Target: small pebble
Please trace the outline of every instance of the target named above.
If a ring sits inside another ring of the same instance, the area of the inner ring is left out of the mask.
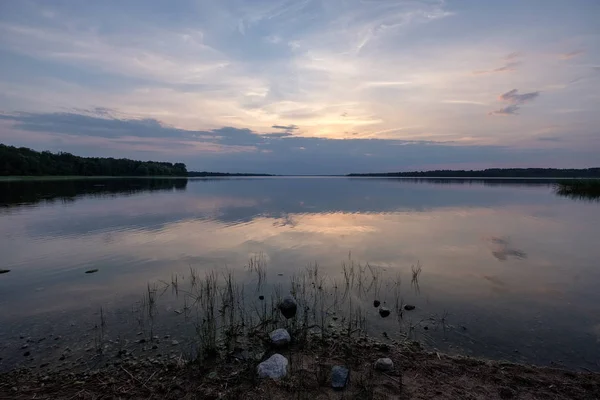
[[[337,390],[343,389],[346,385],[348,381],[349,374],[349,370],[342,366],[333,366],[331,373],[331,377],[332,387]]]
[[[392,370],[394,366],[393,361],[389,358],[379,358],[375,363],[375,369],[381,371],[388,371]]]
[[[381,307],[379,310],[379,313],[382,318],[385,318],[389,316],[390,315],[390,311],[389,309],[385,307]]]
[[[180,343],[176,340],[172,340],[171,344],[174,346],[180,345],[178,344]]]

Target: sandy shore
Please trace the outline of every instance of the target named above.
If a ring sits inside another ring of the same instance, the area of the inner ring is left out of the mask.
[[[523,399],[600,399],[600,374],[589,372],[582,373],[563,370],[445,355],[425,351],[416,342],[397,345],[384,344],[365,338],[348,338],[340,337],[281,348],[269,347],[257,357],[239,348],[222,358],[191,363],[180,360],[163,361],[143,359],[119,358],[99,369],[78,372],[27,370],[16,370],[0,375],[0,399],[259,399]],[[289,362],[286,376],[278,380],[258,378],[256,371],[258,363],[275,353],[282,354]],[[331,382],[331,370],[336,364],[349,369],[349,378],[343,390],[333,390]],[[374,369],[374,362],[381,357],[390,358],[394,364],[393,369],[385,372]]]

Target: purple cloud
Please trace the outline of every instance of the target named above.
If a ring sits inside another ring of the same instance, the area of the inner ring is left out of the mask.
[[[512,104],[522,104],[526,102],[531,101],[538,97],[540,93],[539,91],[521,94],[518,94],[518,89],[514,89],[510,91],[503,94],[499,96],[499,100],[508,102]]]
[[[492,111],[487,114],[489,115],[507,116],[510,115],[518,115],[519,106],[517,105],[511,105]]]
[[[500,95],[498,100],[504,102],[509,103],[509,105],[494,111],[489,112],[488,115],[500,115],[498,116],[519,115],[520,106],[535,99],[541,95],[539,91],[532,92],[520,94],[518,93],[518,89],[514,89]]]

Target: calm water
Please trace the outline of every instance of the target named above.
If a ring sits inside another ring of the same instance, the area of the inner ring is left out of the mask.
[[[72,348],[78,339],[89,342],[99,308],[116,321],[130,319],[132,306],[146,289],[148,282],[170,281],[174,275],[186,276],[192,267],[201,271],[226,268],[242,279],[248,278],[244,266],[251,256],[262,253],[268,264],[268,278],[273,284],[289,282],[290,277],[316,260],[324,274],[339,275],[341,262],[348,259],[377,266],[390,276],[401,275],[405,283],[404,300],[418,307],[410,316],[414,321],[447,314],[448,329],[424,334],[430,345],[446,351],[543,364],[554,364],[600,370],[600,263],[600,204],[555,197],[549,184],[530,181],[456,181],[326,178],[250,178],[244,179],[43,181],[0,183],[0,269],[12,270],[0,277],[0,369],[37,363],[56,356],[67,337]],[[373,319],[373,334],[394,333],[394,322]],[[419,291],[410,286],[410,266],[419,262],[422,267]],[[177,329],[183,322],[165,311],[165,324]],[[23,357],[22,337],[30,337],[31,357]],[[96,274],[84,274],[89,269],[99,269]],[[162,309],[172,310],[168,299]]]

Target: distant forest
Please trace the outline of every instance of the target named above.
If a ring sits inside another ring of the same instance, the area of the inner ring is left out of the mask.
[[[180,163],[173,164],[168,162],[140,161],[125,159],[82,157],[63,152],[55,153],[48,151],[39,152],[25,147],[19,148],[0,144],[0,176],[54,176],[58,175],[65,176],[187,176],[186,164]]]
[[[448,178],[456,178],[454,177],[465,178],[600,178],[600,168],[574,169],[534,168],[494,168],[496,169],[474,170],[445,170],[423,171],[404,172],[382,173],[350,174],[347,176],[360,177],[425,177]]]
[[[254,176],[259,177],[263,177],[272,176],[274,175],[266,174],[241,173],[229,173],[211,172],[201,171],[203,172],[192,171],[188,172],[188,177],[252,177]]]

